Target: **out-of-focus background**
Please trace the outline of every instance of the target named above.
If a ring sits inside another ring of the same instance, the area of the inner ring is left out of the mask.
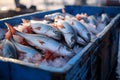
[[[63,7],[65,6],[63,5],[84,5],[99,6],[120,6],[120,0],[6,0],[0,0],[0,19],[2,18],[11,17],[17,15],[28,13],[34,12],[37,11],[49,10],[56,9]],[[16,1],[16,5],[15,2],[15,1]],[[19,8],[18,6],[19,4]],[[17,2],[18,1],[20,2]]]

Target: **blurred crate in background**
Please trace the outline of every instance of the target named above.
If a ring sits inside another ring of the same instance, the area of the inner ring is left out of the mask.
[[[112,17],[114,18],[111,21],[101,33],[97,39],[93,40],[86,46],[81,50],[72,58],[70,59],[64,67],[60,68],[56,68],[39,65],[39,66],[34,64],[30,64],[20,61],[13,59],[0,57],[0,71],[3,73],[0,73],[0,80],[108,80],[109,77],[112,70],[115,65],[117,57],[118,51],[119,33],[120,15],[120,8],[118,7],[104,7],[78,6],[66,6],[65,8],[66,12],[71,13],[69,14],[75,15],[78,13],[86,13],[89,15],[98,15],[102,13],[106,13]],[[56,9],[58,10],[54,10],[45,12],[38,12],[24,15],[12,17],[13,18],[4,19],[0,20],[0,27],[2,28],[6,28],[4,22],[7,22],[14,26],[15,25],[19,24],[23,21],[20,20],[23,18],[30,20],[32,16],[33,17],[42,18],[44,17],[44,15],[56,12],[61,12],[61,9]]]
[[[106,5],[111,6],[120,6],[120,0],[106,0]]]

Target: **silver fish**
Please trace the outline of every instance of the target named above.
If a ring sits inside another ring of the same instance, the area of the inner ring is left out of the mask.
[[[13,27],[6,23],[6,25],[12,33],[12,34],[16,34],[24,38],[29,42],[32,43],[30,45],[34,46],[41,50],[46,50],[44,51],[48,50],[58,55],[67,56],[73,56],[74,54],[74,52],[66,46],[61,43],[60,43],[57,41],[51,38],[45,36],[32,34],[26,34],[18,31],[13,28]]]
[[[45,16],[44,18],[48,20],[50,20],[54,21],[55,18],[58,17],[62,19],[63,17],[64,19],[64,15],[62,13],[58,12],[54,13],[46,15]]]
[[[88,31],[96,35],[97,33],[98,35],[99,31],[98,32],[96,26],[90,23],[86,23],[84,20],[80,20],[81,23],[85,26]],[[99,23],[98,22],[98,24],[99,24]]]
[[[106,24],[101,22],[99,23],[98,24],[96,28],[97,31],[100,32],[105,28]]]
[[[10,40],[6,39],[4,39],[2,43],[2,55],[3,57],[14,58],[18,58],[18,56],[17,51],[15,46]]]
[[[45,17],[44,18],[48,20],[53,20],[53,22],[56,18],[63,19],[69,19],[74,17],[74,16],[68,13],[64,12],[62,13],[58,12],[56,13],[45,15]]]
[[[42,58],[42,56],[44,56],[42,53],[32,48],[18,43],[13,40],[12,41],[14,44],[17,50],[25,54],[25,58],[27,58],[29,62],[30,59],[34,60],[35,57],[33,56],[37,55],[39,57],[36,59],[41,60]]]
[[[71,25],[67,22],[66,21],[58,20],[57,24],[58,28],[62,33],[68,46],[71,48],[75,45],[76,41],[76,35],[74,30]]]
[[[90,42],[90,34],[84,25],[79,22],[79,21],[75,19],[71,20],[73,21],[73,25],[72,23],[74,29],[76,30],[80,37],[84,39],[86,42]]]
[[[30,25],[31,25],[33,31],[38,34],[45,35],[52,38],[59,40],[61,39],[61,35],[60,31],[59,31],[51,26],[47,24],[39,23],[32,23],[31,21]]]
[[[67,62],[67,60],[61,57],[59,58],[55,58],[52,62],[52,66],[55,67],[63,67]]]
[[[77,43],[81,45],[87,45],[88,43],[83,40],[80,36],[77,36]]]
[[[95,17],[96,16],[90,16],[87,18],[89,22],[90,23],[97,26],[98,23]]]
[[[101,22],[105,24],[106,26],[110,20],[109,16],[105,13],[104,12],[101,16]]]

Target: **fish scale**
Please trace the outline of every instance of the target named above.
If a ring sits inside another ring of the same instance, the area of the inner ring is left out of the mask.
[[[71,25],[67,22],[66,21],[58,20],[57,27],[58,25],[58,28],[62,33],[68,46],[71,48],[75,45],[76,41],[76,35]],[[59,27],[62,26],[64,27]]]
[[[73,27],[77,32],[81,38],[83,38],[86,42],[90,42],[90,34],[84,26],[77,20],[73,19],[72,22],[73,20]]]
[[[32,29],[35,33],[45,35],[53,38],[56,39],[60,40],[61,38],[61,33],[57,30],[51,26],[47,24],[39,23],[33,23],[31,22],[30,24],[32,28]],[[41,29],[36,29],[36,28],[40,28]]]

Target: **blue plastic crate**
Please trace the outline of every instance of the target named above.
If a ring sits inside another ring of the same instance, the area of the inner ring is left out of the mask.
[[[87,79],[87,77],[91,77],[89,78],[92,79],[91,74],[92,76],[92,70],[91,66],[92,62],[93,59],[91,59],[94,52],[98,53],[99,54],[95,56],[97,61],[102,63],[99,63],[100,67],[98,67],[98,65],[95,66],[98,68],[100,68],[101,72],[98,70],[99,73],[93,73],[95,74],[100,78],[98,79],[105,80],[107,77],[111,70],[117,54],[118,50],[118,30],[118,26],[120,19],[120,14],[117,13],[120,13],[120,8],[118,7],[100,7],[82,6],[66,6],[65,8],[66,12],[67,12],[74,15],[78,13],[88,13],[88,15],[98,15],[104,12],[111,16],[112,17],[116,17],[112,19],[112,20],[101,33],[99,37],[91,42],[81,50],[75,56],[69,60],[65,66],[61,68],[55,68],[46,66],[31,64],[33,63],[27,63],[14,59],[0,57],[0,71],[4,72],[1,74],[0,75],[0,80],[74,80]],[[21,18],[30,19],[33,17],[42,18],[44,17],[44,15],[56,12],[61,12],[61,8],[57,10],[50,11],[44,12],[36,12],[34,13],[17,16],[0,20],[0,27],[2,28],[6,28],[4,22],[7,22],[14,26],[21,23]],[[103,67],[110,68],[106,70],[104,70],[108,73],[103,73],[104,71]],[[90,74],[91,75],[87,76],[87,70],[89,70]],[[100,45],[100,46],[96,51],[95,49]],[[106,54],[105,56],[103,50],[105,50]],[[101,48],[105,45],[105,49]],[[113,47],[115,47],[114,49],[110,51]],[[108,40],[108,43],[106,43],[106,40]],[[111,39],[110,40],[108,39],[107,38],[107,37]],[[106,57],[110,55],[111,55],[110,57]],[[113,54],[114,58],[112,57]],[[109,59],[113,58],[112,59],[112,60]],[[108,64],[103,64],[106,63]],[[110,66],[105,66],[108,65]],[[103,57],[104,55],[104,59]],[[105,59],[106,58],[108,59]],[[83,74],[85,75],[82,75]],[[75,76],[77,77],[74,77]]]
[[[0,80],[10,80],[10,76],[11,78],[10,74],[8,62],[6,62],[0,61]]]

